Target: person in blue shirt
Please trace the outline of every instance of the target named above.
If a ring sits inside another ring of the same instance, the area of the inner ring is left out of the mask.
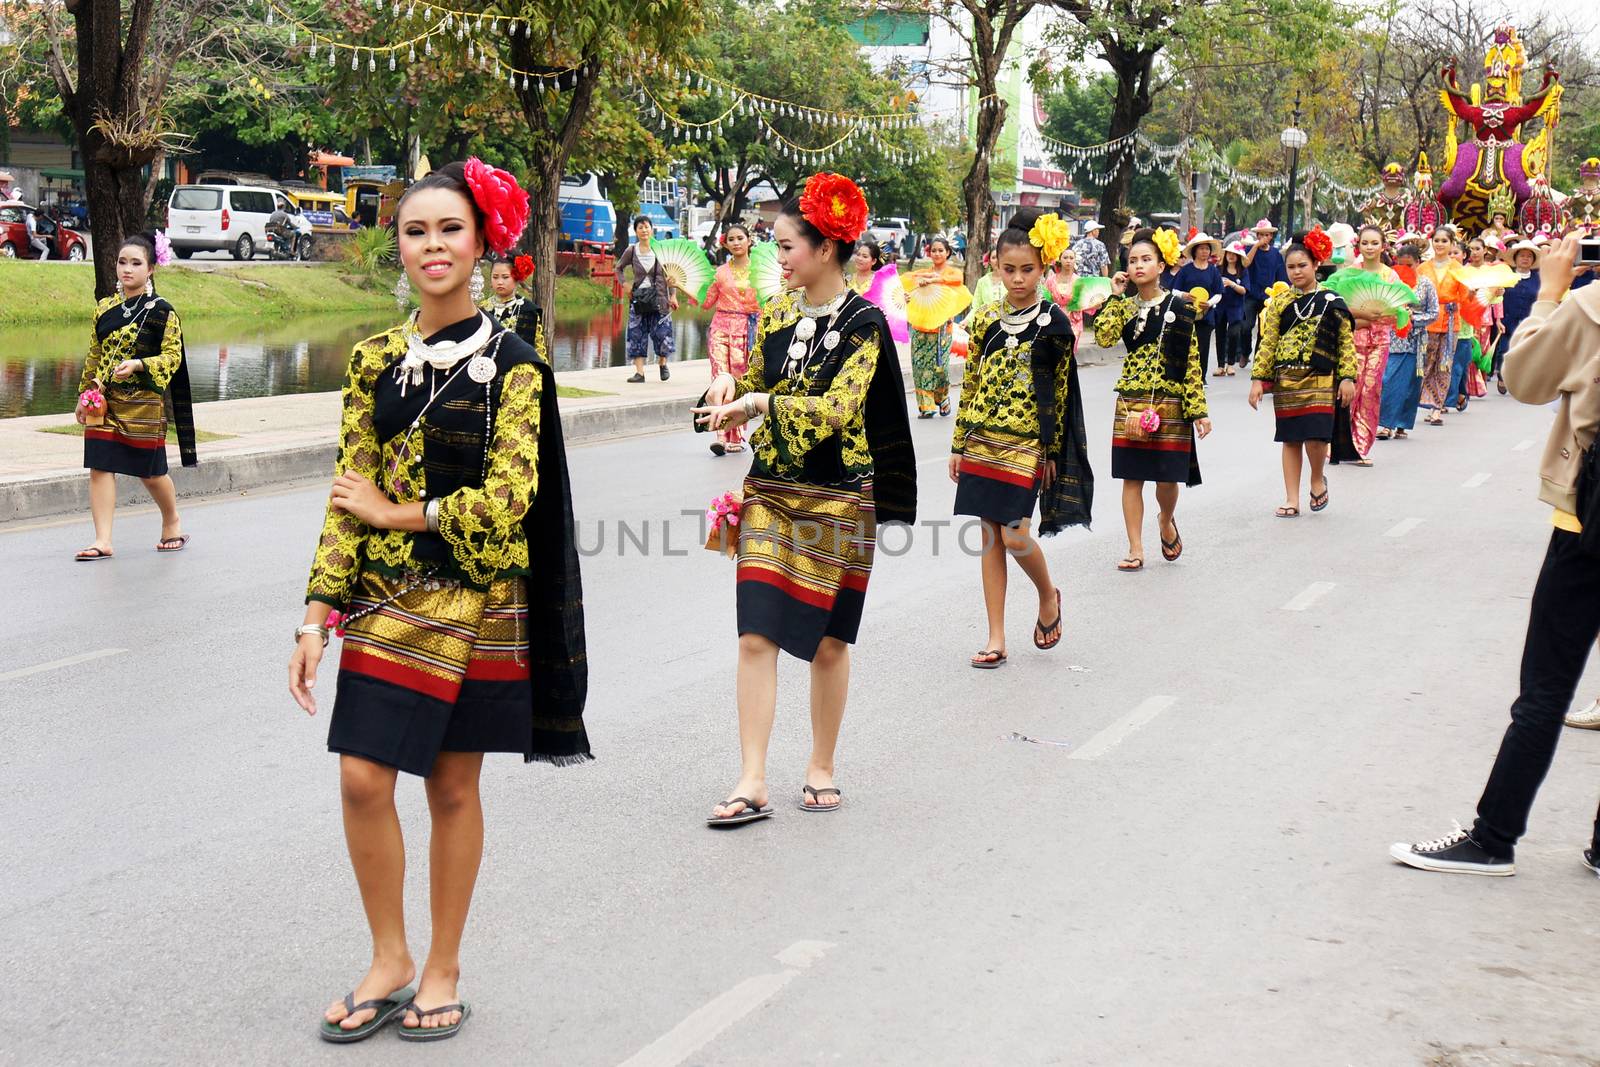
[[[1509,251],[1511,265],[1519,276],[1518,284],[1504,290],[1502,298],[1502,334],[1494,353],[1492,370],[1499,391],[1503,396],[1507,391],[1502,374],[1504,356],[1511,346],[1513,336],[1517,328],[1530,312],[1538,294],[1540,279],[1538,267],[1540,256],[1539,246],[1530,241],[1522,241],[1513,245]]]
[[[1236,374],[1236,367],[1244,366],[1249,357],[1245,306],[1248,287],[1248,272],[1243,260],[1248,248],[1241,243],[1229,246],[1224,252],[1219,271],[1222,284],[1222,298],[1217,310],[1218,320],[1216,326],[1218,365],[1215,376],[1232,376]]]
[[[1255,338],[1260,313],[1267,300],[1267,290],[1277,282],[1288,283],[1288,277],[1282,254],[1272,245],[1278,228],[1267,218],[1262,218],[1254,227],[1255,242],[1247,252],[1244,261],[1250,277],[1246,298],[1245,319],[1249,349],[1253,354],[1257,342]]]
[[[1223,290],[1223,279],[1217,263],[1221,257],[1221,242],[1201,232],[1194,235],[1183,248],[1188,261],[1178,268],[1172,288],[1178,292],[1187,293],[1196,288],[1205,289],[1209,299],[1219,297]],[[1194,326],[1202,376],[1206,373],[1212,338],[1221,319],[1216,302],[1204,308],[1197,308],[1201,313]],[[1222,359],[1219,336],[1219,348],[1217,360],[1218,372],[1221,373]]]

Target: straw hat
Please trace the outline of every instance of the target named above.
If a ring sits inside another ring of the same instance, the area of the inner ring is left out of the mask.
[[[1185,254],[1189,254],[1196,245],[1205,244],[1211,247],[1213,260],[1220,259],[1223,249],[1220,240],[1211,237],[1200,230],[1184,244],[1183,250]]]
[[[1520,240],[1511,245],[1505,250],[1506,256],[1506,262],[1514,268],[1516,256],[1520,251],[1530,251],[1534,257],[1534,267],[1536,268],[1540,265],[1545,249],[1538,244],[1531,240]]]
[[[1256,233],[1265,232],[1275,233],[1279,230],[1269,219],[1264,217],[1256,223],[1251,231]]]

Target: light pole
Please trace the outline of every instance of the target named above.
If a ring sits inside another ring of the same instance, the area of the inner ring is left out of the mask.
[[[1297,88],[1291,124],[1280,133],[1280,143],[1290,151],[1290,159],[1286,211],[1285,233],[1288,239],[1292,239],[1294,233],[1297,175],[1299,151],[1308,143],[1308,134],[1298,126],[1302,116],[1300,92]]]

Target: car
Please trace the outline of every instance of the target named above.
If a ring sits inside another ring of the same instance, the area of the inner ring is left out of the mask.
[[[169,198],[166,233],[178,258],[186,258],[199,251],[228,251],[238,260],[249,260],[271,247],[265,228],[283,192],[269,187],[213,184],[205,185],[176,185]]]
[[[868,233],[885,251],[891,247],[898,253],[903,253],[905,249],[904,241],[911,232],[911,222],[908,218],[898,217],[875,218],[869,225]]]
[[[7,258],[34,259],[40,258],[29,241],[26,222],[28,214],[34,215],[37,232],[49,247],[47,259],[77,262],[85,260],[88,254],[87,241],[82,235],[44,215],[22,201],[0,201],[0,256]]]

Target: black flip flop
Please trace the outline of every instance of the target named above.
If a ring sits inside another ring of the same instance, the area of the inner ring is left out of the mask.
[[[720,457],[725,455],[728,451],[727,446],[720,442],[714,442],[709,447],[710,452],[716,456]]]
[[[413,1000],[402,1006],[404,1010],[418,1013],[419,1026],[408,1027],[402,1023],[399,1028],[399,1036],[402,1040],[420,1042],[445,1040],[458,1034],[470,1016],[471,1008],[467,1003],[456,1003],[425,1010],[419,1009]],[[461,1012],[461,1018],[453,1024],[438,1027],[424,1028],[419,1024],[427,1017],[449,1013],[456,1011]]]
[[[190,541],[192,535],[184,534],[169,538],[161,538],[156,547],[157,552],[175,552],[182,551]]]
[[[830,787],[817,789],[808,785],[803,785],[803,795],[809,795],[813,801],[820,800],[821,795],[830,795],[840,797],[839,802],[832,805],[823,805],[819,803],[808,803],[803,799],[798,805],[800,810],[811,813],[833,812],[842,806],[842,793],[838,789]]]
[[[1062,631],[1063,621],[1063,616],[1061,608],[1061,594],[1059,588],[1055,589],[1057,613],[1056,620],[1047,627],[1041,619],[1037,620],[1033,640],[1036,648],[1040,650],[1049,650],[1059,645],[1064,635]],[[1057,634],[1053,641],[1049,639],[1049,634],[1053,631]]]
[[[76,562],[94,562],[114,558],[114,552],[107,552],[91,547],[91,548],[83,550],[76,554],[74,558]]]
[[[1174,519],[1173,523],[1175,538],[1169,542],[1163,537],[1161,541],[1163,558],[1169,562],[1175,562],[1181,557],[1184,547],[1180,532]]]
[[[375,1016],[354,1029],[345,1029],[337,1022],[330,1022],[324,1018],[321,1023],[320,1034],[323,1040],[333,1043],[351,1043],[363,1040],[371,1036],[390,1022],[411,1004],[409,987],[404,987],[387,997],[375,998],[356,1004],[353,999],[354,991],[346,994],[344,1002],[348,1017],[364,1010],[375,1009]]]
[[[771,806],[760,807],[747,797],[735,796],[723,801],[721,807],[743,802],[745,806],[741,811],[720,817],[713,815],[707,818],[706,822],[709,827],[729,827],[743,825],[770,817],[774,813]]]
[[[1320,494],[1312,493],[1310,497],[1310,510],[1313,512],[1320,512],[1328,507],[1330,502],[1330,492],[1325,482],[1325,490]]]
[[[1118,562],[1117,571],[1125,573],[1134,573],[1142,570],[1144,566],[1144,562],[1142,558],[1129,556]],[[1131,563],[1136,564],[1133,566],[1123,566],[1124,563]]]
[[[1298,518],[1300,513],[1298,507],[1280,506],[1275,512],[1275,516],[1279,518]]]
[[[990,649],[981,651],[969,661],[972,668],[990,670],[997,669],[1006,663],[1007,657],[1003,651]],[[997,657],[991,660],[984,660],[977,657]]]

